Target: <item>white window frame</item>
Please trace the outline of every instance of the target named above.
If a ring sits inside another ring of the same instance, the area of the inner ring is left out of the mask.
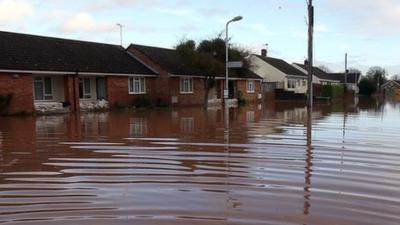
[[[193,78],[189,77],[190,78],[180,78],[180,93],[183,94],[191,94],[195,93],[193,91]]]
[[[186,134],[190,134],[194,133],[195,127],[194,122],[194,118],[192,117],[182,117],[180,123],[181,133]]]
[[[51,101],[54,99],[53,92],[53,80],[51,77],[41,76],[34,76],[33,79],[33,87],[34,101]],[[42,87],[42,94],[43,98],[41,99],[35,99],[37,98],[35,88],[35,83],[41,83]],[[50,93],[46,93],[47,89],[46,90],[46,85],[45,80],[48,79],[50,80]]]
[[[144,77],[133,77],[133,76],[128,78],[128,93],[131,94],[145,94],[146,92],[146,81]],[[138,86],[135,85],[137,84]]]
[[[290,89],[295,89],[296,87],[297,80],[295,79],[288,79],[287,82],[287,88]]]
[[[130,136],[133,137],[142,137],[147,136],[147,120],[146,118],[142,118],[136,117],[134,118],[130,118],[129,128],[130,130]]]
[[[79,86],[82,82],[82,97],[79,96],[81,100],[82,99],[91,99],[92,97],[92,83],[91,78],[87,77],[80,77],[79,80]],[[86,90],[86,85],[84,84],[88,81],[89,83],[89,90]]]
[[[246,84],[247,83],[246,87],[247,87],[246,89],[247,93],[254,93],[255,91],[255,81],[253,80],[247,80]]]

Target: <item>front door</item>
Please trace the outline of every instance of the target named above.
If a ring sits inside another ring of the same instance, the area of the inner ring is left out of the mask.
[[[103,77],[99,77],[97,78],[96,79],[96,89],[97,99],[100,100],[106,99],[106,85],[105,78]]]

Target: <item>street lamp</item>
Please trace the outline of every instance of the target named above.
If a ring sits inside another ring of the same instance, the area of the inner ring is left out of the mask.
[[[226,143],[225,147],[227,151],[229,147],[229,105],[228,100],[229,96],[228,81],[228,72],[229,55],[228,51],[229,47],[228,32],[228,27],[231,22],[241,21],[244,18],[240,16],[237,16],[227,22],[226,25],[226,30],[225,32],[226,36],[225,40],[226,54],[226,69],[225,80],[224,97],[225,111],[224,109],[225,117],[225,125],[224,138]]]
[[[225,81],[225,85],[224,94],[225,104],[227,104],[227,100],[229,96],[228,95],[229,92],[228,87],[228,69],[229,55],[228,51],[229,47],[228,32],[229,24],[232,22],[234,22],[242,20],[244,18],[241,16],[237,16],[227,22],[226,25],[226,30],[225,34],[226,34],[225,40],[226,54],[226,68]]]
[[[120,44],[122,47],[123,44],[123,42],[122,37],[123,39],[122,34],[122,30],[124,26],[121,24],[119,23],[115,24],[119,27],[120,31]]]

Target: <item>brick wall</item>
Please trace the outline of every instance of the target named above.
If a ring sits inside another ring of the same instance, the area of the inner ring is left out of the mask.
[[[137,58],[138,60],[157,72],[158,73],[157,78],[158,79],[154,79],[153,84],[154,89],[149,94],[155,98],[159,98],[160,99],[165,103],[170,104],[171,97],[170,93],[170,89],[169,80],[170,77],[167,71],[161,66],[146,55],[132,46],[129,46],[127,50],[130,54]]]
[[[184,94],[180,93],[180,78],[178,77],[172,77],[174,78],[170,78],[169,84],[170,86],[170,90],[171,96],[177,96],[178,98],[178,103],[173,105],[182,106],[200,105],[204,104],[204,96],[205,92],[204,85],[204,79],[198,78],[193,78],[193,93],[188,94]]]
[[[236,82],[237,88],[237,90],[242,92],[243,96],[243,98],[245,98],[247,102],[257,102],[258,100],[258,94],[262,93],[261,92],[261,82],[256,80],[254,82],[255,86],[255,90],[254,93],[248,93],[247,90],[247,81],[245,80],[239,80]]]
[[[77,111],[79,111],[79,79],[77,75],[65,75],[64,78],[64,89],[65,101],[70,103],[70,109],[72,112]]]
[[[12,114],[20,112],[25,112],[30,113],[34,112],[33,95],[33,80],[31,74],[18,74],[18,77],[13,77],[14,74],[0,73],[0,95],[6,95],[12,93],[13,95],[8,113]]]
[[[154,82],[157,78],[147,77],[145,78],[145,82],[146,94],[129,94],[128,84],[129,86],[128,76],[107,76],[106,79],[106,83],[107,99],[111,107],[112,106],[118,105],[128,106],[132,105],[137,98],[146,95],[150,96],[151,98],[155,97],[152,94],[154,90]]]

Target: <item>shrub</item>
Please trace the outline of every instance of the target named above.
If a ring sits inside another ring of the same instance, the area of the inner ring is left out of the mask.
[[[154,105],[157,107],[165,108],[169,106],[168,103],[164,102],[161,98],[156,98],[154,101]]]
[[[359,88],[359,94],[362,95],[366,96],[370,96],[374,93],[376,92],[376,86],[373,81],[370,80],[366,78],[362,78],[358,86]]]
[[[330,85],[323,85],[321,89],[322,89],[321,92],[322,97],[332,97],[332,86]]]
[[[139,97],[134,101],[133,106],[137,108],[149,108],[154,106],[153,103],[152,99],[148,96],[146,95],[144,95]]]
[[[0,114],[6,114],[7,112],[12,99],[12,94],[7,94],[9,95],[0,95]]]
[[[237,98],[238,106],[243,106],[247,104],[247,102],[245,98],[243,97],[243,93],[240,91],[238,91],[238,96]]]
[[[344,86],[340,85],[323,85],[322,88],[321,93],[322,97],[336,98],[341,97],[344,95]]]
[[[118,101],[116,102],[111,106],[115,109],[124,109],[128,106],[127,105]]]
[[[332,85],[332,98],[334,98],[343,97],[344,95],[344,91],[345,89],[343,85]]]

